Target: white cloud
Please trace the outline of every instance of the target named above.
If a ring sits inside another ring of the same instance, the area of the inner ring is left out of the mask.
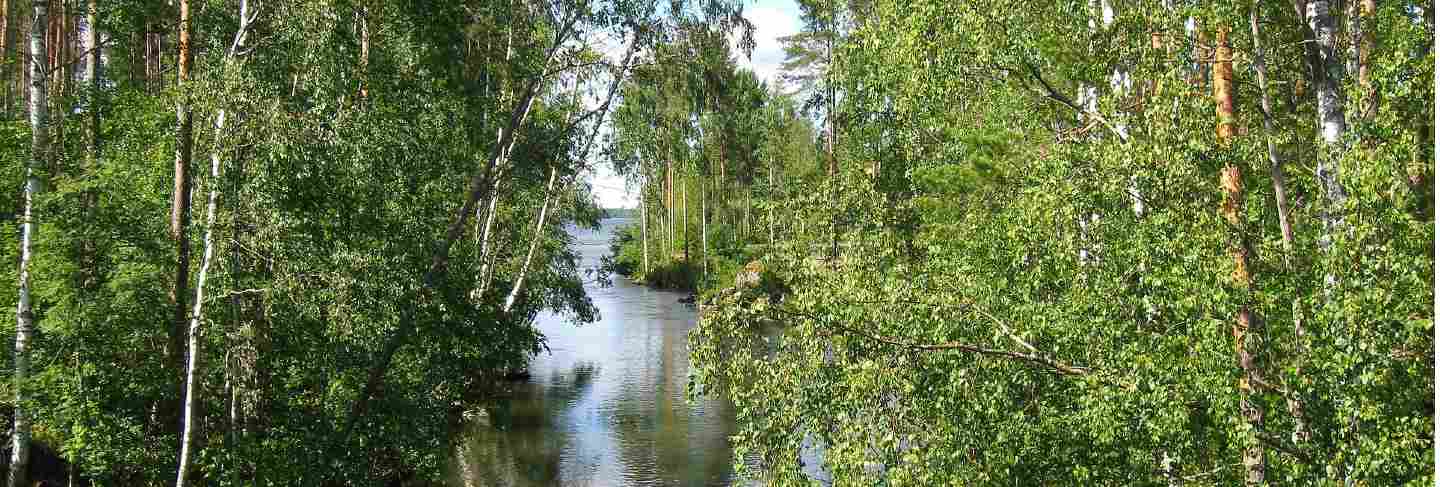
[[[779,69],[784,60],[785,54],[779,38],[797,33],[800,28],[798,10],[792,0],[771,0],[759,2],[745,10],[744,16],[753,23],[755,28],[754,35],[756,45],[751,57],[747,59],[737,51],[739,65],[750,68],[762,80],[774,87],[779,81]]]
[[[588,156],[590,169],[585,176],[592,188],[592,193],[600,206],[606,208],[626,208],[633,207],[637,200],[628,189],[624,178],[615,174],[609,163],[602,155],[604,149],[603,144],[609,132],[608,121],[600,130]],[[623,61],[630,38],[619,38],[609,33],[598,33],[591,38],[588,45],[597,46],[610,62],[617,64]],[[609,88],[610,78],[606,76],[584,88],[589,92],[583,99],[587,109],[596,109],[600,107]]]

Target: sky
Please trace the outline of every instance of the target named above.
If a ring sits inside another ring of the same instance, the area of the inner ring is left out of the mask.
[[[798,7],[793,0],[759,0],[746,3],[743,15],[754,24],[756,46],[749,60],[737,51],[737,65],[751,69],[763,81],[773,87],[778,80],[778,70],[784,59],[783,49],[778,39],[798,32],[801,27]],[[614,174],[607,161],[596,161],[594,172],[588,177],[597,201],[602,208],[634,208],[636,201],[634,188],[627,188],[623,178]],[[616,46],[612,55],[618,62],[624,48]],[[599,150],[594,150],[591,157],[598,158]]]

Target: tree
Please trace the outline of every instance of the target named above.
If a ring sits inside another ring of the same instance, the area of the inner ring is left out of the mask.
[[[772,284],[712,287],[690,347],[698,390],[735,400],[740,409],[737,451],[761,466],[748,473],[779,486],[809,482],[794,452],[808,445],[824,445],[823,470],[838,483],[975,484],[1125,483],[1428,482],[1432,321],[1428,316],[1430,218],[1401,214],[1418,205],[1399,168],[1428,144],[1394,144],[1393,130],[1424,118],[1399,114],[1403,105],[1428,110],[1431,100],[1378,100],[1383,128],[1345,128],[1337,146],[1309,136],[1326,126],[1306,29],[1233,29],[1243,10],[1220,4],[1148,4],[1116,9],[992,2],[876,1],[861,24],[839,40],[834,69],[847,136],[837,142],[841,191],[825,195],[826,177],[785,179],[791,191],[766,202],[792,227],[760,256]],[[1395,41],[1386,83],[1394,93],[1432,93],[1425,24],[1418,13],[1377,11],[1377,47]],[[1291,171],[1285,161],[1311,158],[1332,153],[1345,203],[1326,197],[1330,180]],[[833,241],[827,222],[843,214],[847,259],[817,267],[813,249]],[[1234,79],[1232,41],[1255,47],[1258,84]],[[1126,69],[1145,91],[1083,89]],[[1403,289],[1422,297],[1389,301],[1409,311],[1395,312],[1372,286]],[[1269,159],[1271,184],[1262,185],[1244,161]],[[1253,16],[1300,19],[1273,6],[1256,6]],[[1247,117],[1240,104],[1258,98],[1263,112]],[[1338,94],[1365,90],[1343,79]],[[1194,65],[1209,67],[1210,77],[1195,78]],[[1325,229],[1326,218],[1339,222],[1344,231]],[[1311,79],[1296,93],[1292,80]]]
[[[189,483],[195,432],[198,428],[196,421],[196,412],[200,405],[196,404],[196,390],[201,385],[197,382],[196,373],[202,353],[200,341],[201,329],[204,318],[205,286],[215,251],[215,233],[217,199],[220,193],[221,153],[226,127],[227,109],[222,107],[215,113],[214,124],[215,145],[210,156],[209,191],[206,213],[202,260],[195,288],[195,295],[187,329],[187,363],[183,388],[184,392],[183,417],[181,425],[181,442],[175,486],[182,487]],[[251,11],[249,0],[241,0],[239,8],[239,26],[222,63],[222,69],[232,69],[241,50],[245,49],[249,30],[258,17],[259,11]]]
[[[179,394],[164,406],[163,421],[172,422],[168,427],[178,431],[183,427],[178,421],[179,396],[188,394],[184,389],[184,355],[187,320],[191,248],[190,235],[192,177],[190,169],[193,152],[193,119],[187,83],[192,63],[189,0],[179,0],[177,75],[176,84],[179,95],[175,108],[177,123],[174,159],[174,181],[171,202],[170,233],[176,247],[171,295],[174,306],[171,322],[167,364],[177,373],[176,378]]]
[[[47,84],[49,78],[46,64],[48,47],[41,28],[35,27],[48,25],[48,9],[42,2],[32,6],[27,64],[29,68],[29,125],[32,133],[29,158],[25,173],[24,204],[21,227],[16,334],[14,350],[14,407],[11,437],[11,455],[7,480],[10,487],[24,487],[28,482],[28,469],[30,455],[32,403],[31,395],[27,389],[31,387],[30,355],[35,329],[35,316],[33,305],[31,269],[39,216],[36,211],[37,199],[44,190],[44,174],[47,169],[50,150]]]

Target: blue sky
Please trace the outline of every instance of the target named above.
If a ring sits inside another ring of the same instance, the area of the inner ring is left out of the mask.
[[[756,46],[750,59],[740,56],[737,61],[740,66],[747,67],[772,86],[777,82],[779,65],[784,61],[784,51],[777,39],[798,32],[801,26],[798,7],[793,0],[760,0],[746,3],[744,16],[754,24]],[[636,199],[631,188],[626,188],[625,181],[614,174],[607,162],[597,162],[595,171],[589,177],[596,198],[600,206],[610,208],[623,207],[627,208],[634,207]]]

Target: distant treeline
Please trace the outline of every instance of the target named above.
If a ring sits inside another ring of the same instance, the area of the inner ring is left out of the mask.
[[[638,211],[632,208],[605,208],[603,211],[603,218],[633,218],[638,216]]]

